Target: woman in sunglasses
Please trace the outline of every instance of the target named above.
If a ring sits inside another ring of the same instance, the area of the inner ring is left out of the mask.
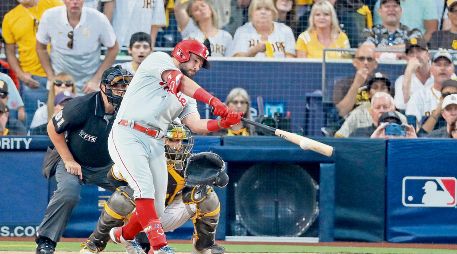
[[[34,115],[33,119],[30,126],[30,130],[44,124],[45,126],[54,114],[54,104],[55,96],[60,93],[68,91],[74,94],[76,91],[75,86],[75,82],[72,76],[68,74],[64,73],[59,73],[55,78],[51,84],[53,84],[49,88],[47,104],[42,106],[38,108]]]
[[[243,117],[248,118],[246,119],[251,119],[250,106],[251,102],[248,93],[245,89],[241,88],[233,88],[228,94],[225,102],[228,108],[236,112],[243,112]],[[243,121],[238,124],[234,125],[227,129],[227,133],[223,133],[223,135],[232,136],[249,136],[254,135],[254,127],[247,125],[243,124]]]

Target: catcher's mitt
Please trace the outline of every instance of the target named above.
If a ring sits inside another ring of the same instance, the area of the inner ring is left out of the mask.
[[[186,167],[184,171],[184,175],[186,186],[207,185],[211,186],[224,187],[228,184],[229,179],[227,174],[225,171],[226,168],[225,163],[220,156],[214,153],[210,152],[202,152],[195,154],[191,155],[187,160]]]

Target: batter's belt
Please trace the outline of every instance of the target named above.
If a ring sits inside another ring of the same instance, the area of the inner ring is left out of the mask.
[[[163,137],[163,133],[159,129],[152,127],[143,125],[134,121],[122,119],[122,120],[119,121],[118,124],[124,126],[129,127],[140,132],[145,133],[145,134],[154,138],[159,139]]]

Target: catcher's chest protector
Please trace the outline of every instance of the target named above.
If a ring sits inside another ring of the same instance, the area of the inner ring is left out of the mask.
[[[185,182],[184,178],[181,174],[183,173],[178,171],[177,171],[172,163],[167,163],[168,178],[168,182],[166,198],[166,205],[168,205],[173,201],[176,196],[184,187]]]

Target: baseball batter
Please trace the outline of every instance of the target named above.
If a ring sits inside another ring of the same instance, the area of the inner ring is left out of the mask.
[[[198,254],[221,254],[225,252],[224,248],[215,243],[215,236],[220,214],[220,204],[218,196],[213,189],[213,185],[217,187],[224,187],[228,182],[228,176],[222,171],[227,177],[217,177],[217,183],[211,184],[201,184],[194,186],[185,182],[187,178],[184,173],[194,142],[192,135],[189,129],[180,124],[172,124],[168,129],[165,142],[165,155],[167,159],[168,182],[166,198],[166,207],[163,215],[160,219],[165,232],[174,231],[192,218],[194,229],[193,243],[194,249],[191,253]],[[132,194],[133,190],[127,186],[123,186],[116,189],[105,205],[95,229],[79,253],[84,254],[101,253],[105,248],[109,237],[108,232],[112,227],[123,225],[135,207]],[[128,254],[143,254],[151,248],[145,234],[140,234],[136,237],[141,246],[132,240],[126,249]],[[111,171],[110,177],[117,187],[125,184],[124,177],[117,172]],[[206,153],[220,159],[221,165],[225,164],[216,153]],[[205,169],[198,167],[198,172],[204,173]],[[191,173],[188,170],[187,175]]]
[[[132,215],[128,223],[122,227],[113,228],[110,232],[111,239],[116,243],[122,243],[128,246],[127,241],[133,239],[136,234],[143,230],[146,234],[152,248],[150,253],[175,253],[168,246],[159,217],[164,213],[168,177],[166,167],[166,159],[164,153],[164,142],[162,138],[166,132],[168,126],[174,119],[178,118],[195,133],[205,133],[219,130],[240,122],[241,114],[231,111],[217,98],[210,94],[191,79],[202,67],[207,68],[208,49],[201,43],[195,40],[184,40],[176,45],[171,56],[162,52],[155,52],[148,56],[139,67],[125,95],[109,137],[108,146],[111,157],[115,163],[115,170],[122,174],[134,192],[136,210]],[[195,100],[203,102],[211,106],[214,114],[222,118],[218,120],[200,119]]]

